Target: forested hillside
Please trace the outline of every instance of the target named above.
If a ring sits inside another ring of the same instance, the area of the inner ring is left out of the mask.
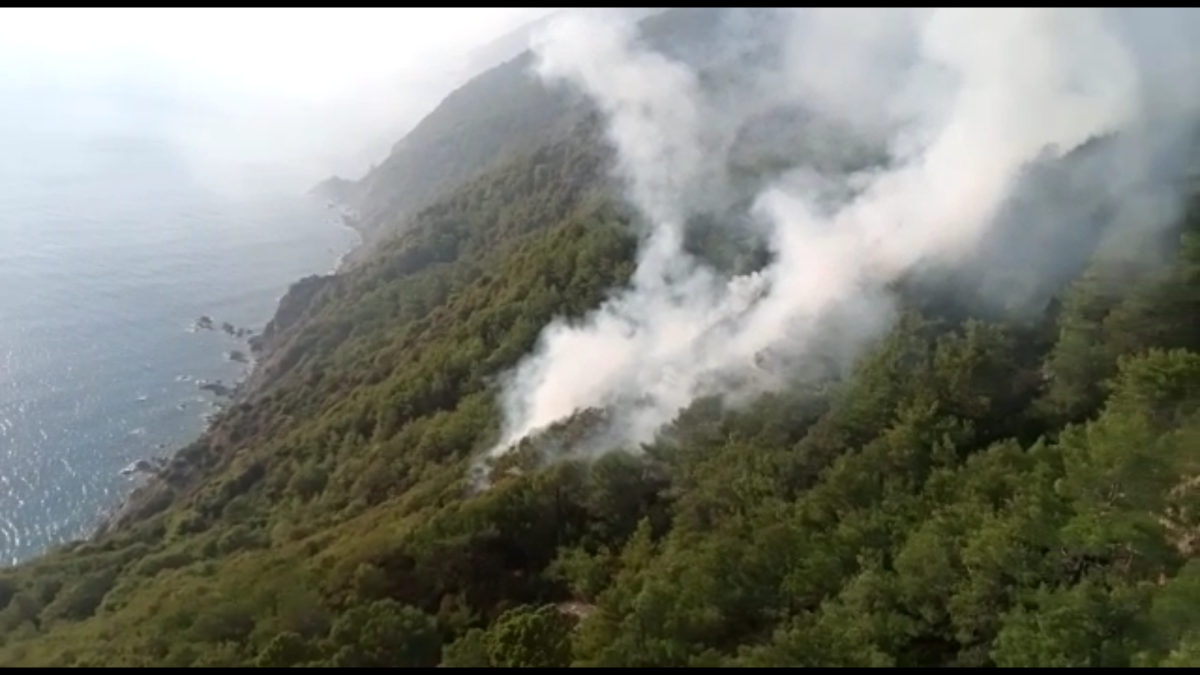
[[[845,374],[831,370],[732,410],[711,399],[695,402],[652,444],[587,461],[561,456],[600,411],[584,411],[503,458],[487,491],[472,491],[468,469],[501,431],[495,380],[532,349],[543,326],[557,316],[581,316],[630,278],[638,241],[632,212],[612,185],[601,117],[584,106],[557,121],[559,132],[512,137],[493,167],[448,189],[410,218],[394,213],[394,230],[365,263],[343,274],[306,280],[291,291],[263,342],[264,360],[244,396],[140,494],[107,532],[0,573],[0,665],[215,666],[1067,666],[1200,665],[1200,561],[1193,557],[1200,517],[1200,198],[1153,249],[1107,244],[1103,214],[1082,208],[1074,240],[1025,245],[1030,256],[1051,243],[1078,251],[1078,264],[1002,306],[977,304],[974,291],[1006,280],[958,275],[950,289],[935,276],[894,284],[900,317]],[[716,261],[728,243],[699,237],[695,246]],[[1043,199],[1072,200],[1069,189],[1040,181]],[[496,72],[464,98],[490,92]],[[373,181],[409,180],[381,169]],[[457,123],[433,114],[428,128]]]
[[[390,155],[352,188],[346,187],[329,196],[355,207],[360,213],[358,227],[370,245],[406,226],[406,220],[436,199],[441,193],[498,166],[515,153],[564,136],[587,110],[581,96],[563,88],[546,88],[530,71],[532,57],[528,52],[488,71],[448,96],[435,110],[394,146]]]

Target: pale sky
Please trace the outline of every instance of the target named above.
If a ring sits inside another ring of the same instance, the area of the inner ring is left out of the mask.
[[[216,110],[201,126],[179,115],[172,118],[170,134],[196,165],[221,161],[284,163],[318,177],[332,171],[352,175],[385,156],[388,148],[461,82],[470,51],[554,10],[547,8],[262,9],[236,8],[117,9],[111,8],[0,9],[0,90],[6,84],[43,89],[98,92],[105,101],[133,92],[140,96],[168,95],[198,109]],[[211,172],[228,176],[226,168]]]
[[[438,69],[457,66],[466,50],[487,42],[549,10],[533,8],[278,9],[230,8],[123,9],[116,8],[0,9],[0,58],[9,68],[30,60],[80,73],[110,70],[140,63],[175,72],[182,77],[218,81],[230,85],[265,87],[282,94],[308,97],[321,96],[393,73],[417,69]]]

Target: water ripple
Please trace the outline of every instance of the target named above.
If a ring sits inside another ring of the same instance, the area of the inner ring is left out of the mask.
[[[222,199],[197,184],[182,161],[163,143],[80,143],[106,130],[50,128],[43,114],[39,128],[0,118],[0,145],[7,155],[0,162],[0,565],[20,560],[87,531],[130,487],[119,471],[131,462],[183,444],[201,431],[195,380],[237,378],[241,367],[222,358],[232,340],[217,331],[184,332],[199,314],[260,329],[288,284],[301,276],[327,270],[335,256],[353,243],[353,233],[331,225],[327,210],[293,195],[262,196],[254,201]],[[88,119],[69,118],[70,124],[86,124]]]

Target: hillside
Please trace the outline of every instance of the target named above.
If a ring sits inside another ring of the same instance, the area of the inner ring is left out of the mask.
[[[519,151],[559,140],[582,119],[594,113],[590,102],[570,87],[545,85],[531,70],[534,60],[532,54],[513,46],[529,40],[529,33],[542,25],[538,21],[500,39],[486,58],[495,59],[512,52],[510,59],[478,76],[448,96],[406,136],[394,145],[386,159],[361,178],[352,182],[333,178],[315,188],[322,196],[346,203],[361,214],[357,225],[369,246],[405,227],[408,219],[444,193],[501,165]],[[671,50],[687,44],[698,53],[691,58],[701,58],[720,22],[707,10],[676,10],[665,17],[660,13],[644,21],[643,35],[651,46]],[[633,8],[619,12],[632,15],[653,14],[658,10]]]
[[[422,210],[444,191],[497,167],[515,151],[562,137],[585,112],[583,100],[569,92],[544,87],[529,70],[533,58],[527,53],[482,74],[451,94],[394,147],[388,157],[358,182],[356,191],[349,203],[362,214],[360,227],[367,241],[373,243],[396,229],[409,217]],[[337,195],[344,199],[352,194],[343,189]]]
[[[958,267],[921,270],[890,285],[897,318],[847,369],[816,367],[736,408],[707,397],[693,403],[652,443],[586,460],[571,450],[608,412],[587,409],[527,441],[492,468],[490,490],[472,490],[470,470],[502,431],[497,381],[535,347],[542,328],[557,317],[581,317],[631,282],[642,224],[613,181],[603,118],[576,94],[544,87],[522,73],[520,59],[483,75],[447,99],[362,184],[361,200],[378,242],[360,266],[295,284],[262,339],[262,362],[245,392],[201,440],[184,449],[104,533],[0,573],[0,666],[217,666],[446,667],[1065,666],[1200,665],[1200,567],[1194,557],[1200,400],[1200,197],[1151,243],[1132,248],[1112,236],[1127,215],[1112,202],[1083,200],[1120,154],[1118,141],[1103,138],[1032,168],[982,253]],[[720,269],[758,269],[768,254],[711,224],[742,207],[737,192],[781,173],[787,155],[856,166],[886,162],[873,146],[820,150],[798,132],[798,145],[754,141],[729,153],[735,195],[688,224],[691,250]],[[685,36],[704,36],[712,13],[667,12],[646,24],[650,35],[687,53]],[[1038,228],[1039,204],[1074,226],[1068,230]],[[983,264],[1005,252],[1021,266]]]

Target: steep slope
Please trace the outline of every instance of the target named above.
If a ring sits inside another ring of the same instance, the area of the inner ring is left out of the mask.
[[[441,194],[495,167],[515,151],[560,138],[586,112],[580,98],[567,91],[547,88],[529,71],[534,59],[527,53],[481,75],[449,96],[393,148],[389,157],[359,182],[356,198],[351,203],[361,214],[359,225],[368,241],[373,243],[429,204]]]
[[[580,129],[572,141],[547,146],[475,181],[417,216],[408,239],[392,243],[369,265],[318,290],[320,309],[277,349],[268,384],[225,416],[205,439],[180,453],[133,517],[97,543],[72,546],[16,573],[51,591],[4,595],[6,641],[36,626],[49,629],[48,641],[26,658],[43,663],[64,639],[86,648],[64,653],[127,663],[218,661],[203,638],[182,652],[161,652],[152,645],[159,630],[148,618],[161,593],[192,595],[197,607],[221,603],[208,593],[247,598],[236,564],[210,569],[238,586],[219,590],[191,573],[219,559],[268,569],[304,553],[332,525],[348,534],[341,542],[366,555],[388,539],[377,539],[377,517],[394,509],[422,511],[459,495],[453,486],[466,470],[463,461],[494,422],[486,382],[529,349],[541,325],[566,308],[582,310],[598,301],[604,290],[620,282],[632,245],[596,194],[604,160],[588,129]],[[339,582],[312,569],[285,596],[305,587],[343,593]],[[87,648],[99,636],[120,633],[130,639],[118,650]],[[409,441],[426,426],[444,439],[410,453]],[[73,626],[70,621],[97,612],[107,618]],[[22,608],[40,607],[32,624],[20,619]],[[240,512],[231,538],[225,516]]]
[[[855,666],[1196,665],[1200,636],[1195,588],[1195,450],[1200,438],[1200,208],[1170,230],[1165,256],[1146,266],[1103,240],[1108,214],[1080,209],[1079,263],[1028,294],[1051,302],[1045,312],[988,310],[981,320],[967,284],[914,279],[895,287],[902,317],[845,376],[811,377],[736,410],[699,400],[650,446],[588,462],[560,457],[605,411],[586,411],[538,436],[494,468],[492,489],[473,495],[467,468],[498,434],[496,379],[533,348],[541,328],[555,316],[581,316],[632,273],[636,231],[611,186],[600,118],[572,107],[558,132],[521,145],[416,212],[359,268],[298,283],[279,308],[253,385],[205,438],[183,451],[106,534],[0,573],[0,665],[247,666]],[[1077,194],[1054,179],[1055,165],[1030,173],[1039,199],[1071,203]],[[696,223],[697,252],[715,259],[747,252]],[[704,34],[687,12],[665,15],[662,33]],[[997,241],[1025,233],[1019,210]],[[755,157],[737,156],[754,173],[766,170]]]
[[[324,196],[346,203],[360,213],[357,226],[370,246],[405,226],[405,221],[445,193],[503,163],[516,151],[558,140],[580,120],[595,112],[589,102],[571,88],[545,85],[533,71],[536,62],[531,52],[511,47],[512,41],[526,40],[537,24],[523,28],[497,49],[514,51],[512,59],[479,75],[447,97],[438,107],[393,147],[388,157],[359,181],[328,180],[315,189]],[[650,15],[641,21],[643,37],[650,43],[692,63],[709,59],[712,45],[720,43],[722,10],[675,9],[665,12],[654,9],[629,8],[611,11],[632,16]]]

